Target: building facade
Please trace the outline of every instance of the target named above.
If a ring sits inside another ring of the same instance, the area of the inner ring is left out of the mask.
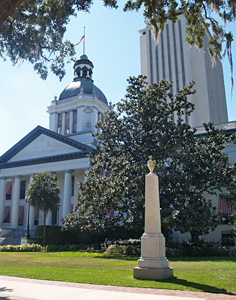
[[[222,64],[219,58],[214,68],[207,48],[208,46],[209,35],[207,30],[204,39],[203,48],[199,50],[196,46],[191,46],[185,41],[187,36],[185,29],[186,23],[184,15],[179,15],[178,21],[172,25],[172,21],[167,21],[163,32],[161,32],[157,44],[154,40],[154,37],[150,25],[140,31],[141,67],[141,74],[147,76],[149,85],[164,79],[173,81],[172,93],[176,94],[184,85],[188,84],[191,80],[195,81],[194,89],[197,90],[195,94],[190,96],[189,99],[195,106],[195,110],[190,117],[185,115],[185,122],[194,127],[201,126],[205,122],[213,121],[216,124],[228,123],[225,91]]]
[[[97,132],[96,124],[104,112],[109,109],[106,97],[100,89],[94,85],[92,78],[93,70],[93,65],[86,55],[82,55],[74,64],[74,80],[63,90],[58,99],[54,99],[48,108],[49,118],[49,129],[38,126],[0,157],[0,227],[3,235],[14,229],[26,228],[29,212],[29,222],[30,228],[34,228],[34,226],[43,224],[43,216],[41,212],[32,207],[29,208],[26,202],[26,189],[34,174],[42,172],[52,172],[56,174],[57,179],[60,190],[60,204],[56,213],[48,212],[46,223],[50,225],[56,224],[61,226],[61,218],[72,212],[76,201],[76,197],[78,190],[78,180],[84,180],[85,172],[90,166],[90,158],[86,155],[96,152],[96,140],[91,134]]]
[[[105,111],[109,109],[106,97],[99,88],[95,86],[92,79],[93,65],[86,55],[82,55],[79,60],[74,63],[74,79],[62,92],[58,99],[54,99],[48,108],[49,118],[49,129],[38,126],[30,132],[4,154],[0,158],[0,238],[17,229],[26,230],[29,216],[29,225],[30,229],[43,224],[43,213],[32,207],[29,207],[26,201],[26,189],[34,174],[42,172],[52,172],[56,175],[60,192],[60,203],[56,213],[48,212],[46,221],[46,225],[61,225],[61,219],[73,211],[78,191],[78,181],[84,180],[86,170],[90,167],[89,153],[96,153],[96,140],[91,134],[98,131],[95,126]],[[222,223],[215,231],[205,237],[207,241],[225,241],[225,245],[232,242],[230,230],[232,227],[224,219]],[[219,212],[228,213],[232,213],[219,197],[212,198],[213,205],[217,207]],[[230,145],[226,150],[229,155],[231,165],[236,162],[236,145]],[[173,240],[180,242],[189,238],[188,234],[183,235],[178,232],[173,232]],[[236,132],[235,121],[223,125],[228,134]],[[204,134],[204,128],[198,128],[197,134]],[[173,89],[177,90],[180,86],[175,83]],[[147,36],[149,36],[150,29],[146,29]],[[147,68],[147,73],[151,70]],[[153,76],[153,80],[158,78]],[[145,33],[141,38],[145,37]]]

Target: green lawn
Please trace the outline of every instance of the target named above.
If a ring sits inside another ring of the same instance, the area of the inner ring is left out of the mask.
[[[209,258],[182,258],[170,259],[170,266],[174,268],[174,277],[163,281],[138,280],[133,278],[133,267],[137,266],[137,258],[125,258],[97,253],[64,252],[46,253],[48,252],[24,253],[12,253],[0,252],[0,275],[4,275],[31,278],[95,284],[102,285],[158,288],[167,289],[189,290],[220,293],[236,293],[236,258],[219,258],[215,257]]]

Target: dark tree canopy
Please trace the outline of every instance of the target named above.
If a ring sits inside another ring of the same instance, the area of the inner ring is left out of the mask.
[[[228,157],[222,150],[235,139],[234,135],[227,136],[211,124],[205,124],[207,135],[200,137],[195,136],[196,131],[183,121],[183,114],[190,115],[194,108],[192,103],[188,101],[187,96],[192,94],[192,84],[185,87],[174,96],[169,92],[172,84],[166,81],[162,81],[149,87],[143,77],[129,78],[129,86],[124,99],[117,104],[117,111],[110,111],[104,114],[103,122],[98,124],[102,132],[96,136],[101,147],[100,152],[94,158],[85,183],[79,183],[80,192],[78,196],[77,205],[78,213],[70,215],[64,219],[64,228],[78,228],[83,231],[105,233],[111,237],[122,229],[135,237],[143,232],[144,196],[144,178],[147,171],[146,163],[151,154],[157,163],[155,170],[158,174],[160,185],[160,198],[162,210],[162,226],[166,234],[172,228],[183,232],[190,232],[192,241],[196,243],[200,235],[204,235],[217,226],[219,219],[210,199],[212,194],[225,191],[235,184],[234,179],[236,168],[228,164]]]
[[[73,60],[75,54],[74,45],[69,41],[64,41],[64,35],[71,16],[75,16],[80,10],[88,11],[92,4],[91,0],[2,0],[0,2],[0,58],[10,57],[11,61],[15,64],[22,60],[26,60],[33,64],[35,70],[40,74],[41,78],[46,79],[49,66],[53,73],[62,79],[65,74],[64,66],[66,62]],[[163,30],[165,22],[168,18],[174,22],[177,20],[179,11],[186,16],[187,21],[188,43],[197,45],[202,48],[205,29],[209,30],[213,37],[209,42],[209,50],[213,60],[218,56],[222,56],[226,50],[232,69],[233,65],[231,46],[233,39],[232,33],[228,31],[226,26],[231,22],[235,21],[235,0],[223,1],[209,1],[205,0],[185,1],[179,1],[175,0],[167,1],[160,0],[156,1],[144,0],[128,0],[124,7],[124,11],[144,9],[144,16],[147,22],[151,24],[157,38],[159,30]],[[116,8],[119,2],[115,0],[102,0],[105,6]],[[222,48],[224,44],[226,48]]]
[[[57,207],[60,201],[59,195],[60,191],[57,184],[57,180],[55,175],[54,174],[44,173],[40,173],[35,175],[34,174],[32,181],[29,185],[27,191],[27,198],[29,202],[29,205],[38,208],[38,209],[43,211],[44,215],[44,225],[43,242],[43,246],[45,246],[46,228],[46,216],[48,211],[50,210],[53,212],[57,210]]]

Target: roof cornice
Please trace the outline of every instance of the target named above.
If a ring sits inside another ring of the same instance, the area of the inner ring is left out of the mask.
[[[86,154],[92,152],[90,153],[95,153],[94,149],[86,145],[80,143],[72,139],[45,128],[40,126],[38,126],[34,129],[23,138],[16,144],[0,157],[0,165],[7,163],[8,161],[24,148],[39,136],[42,134],[44,134],[54,139],[64,143],[78,149],[81,152]]]

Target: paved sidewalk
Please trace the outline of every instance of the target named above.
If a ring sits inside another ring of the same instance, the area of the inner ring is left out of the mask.
[[[4,276],[0,276],[0,300],[76,300],[151,300],[196,300],[200,299],[211,300],[236,300],[236,295],[215,294],[198,292],[184,291],[167,290],[144,288],[128,288],[124,287],[102,286],[88,284],[70,283],[63,282],[28,279]]]

